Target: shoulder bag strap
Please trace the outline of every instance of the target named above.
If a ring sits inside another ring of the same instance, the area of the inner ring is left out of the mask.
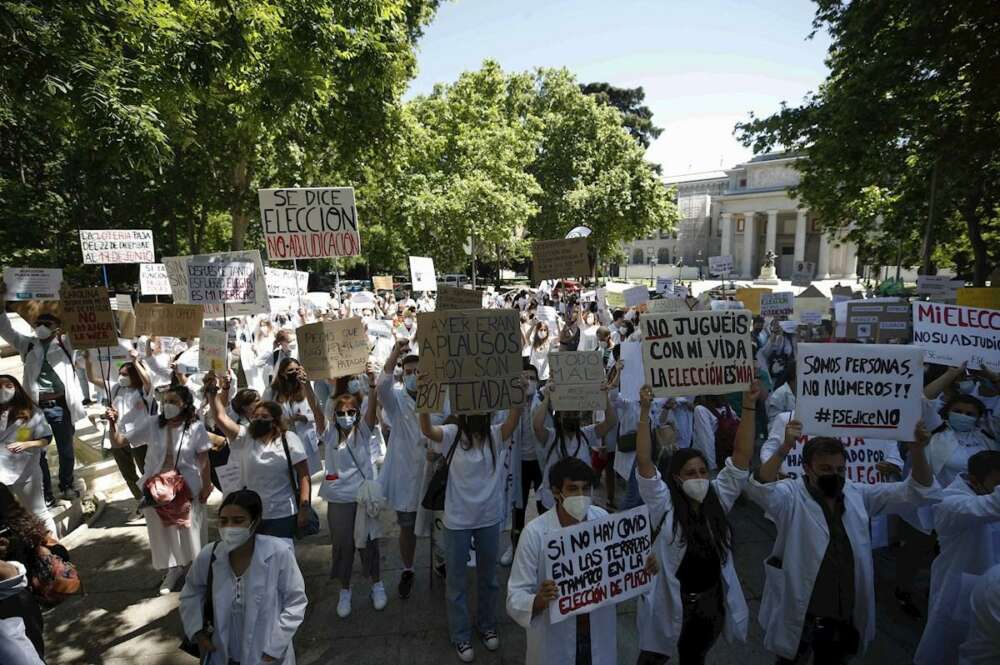
[[[289,475],[293,496],[296,506],[296,515],[299,511],[299,488],[296,480],[292,463],[290,457],[290,453],[285,431],[282,434],[282,443],[287,462]]]
[[[351,435],[356,437],[357,433],[356,427],[348,437],[345,445],[357,469],[362,476],[363,479],[368,480],[364,473],[359,464],[351,448]]]
[[[218,543],[217,541],[212,547],[206,583],[207,583],[207,588],[203,612],[203,626],[214,626],[214,605],[213,592],[214,572],[213,570],[216,559],[216,550]]]

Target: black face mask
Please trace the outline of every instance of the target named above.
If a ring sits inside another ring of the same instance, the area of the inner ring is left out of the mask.
[[[580,427],[580,422],[579,418],[563,418],[561,422],[563,427],[566,431],[572,432],[576,432]]]
[[[273,420],[269,418],[259,418],[251,420],[248,429],[251,436],[256,439],[260,439],[272,431],[273,424]]]
[[[838,498],[842,493],[846,482],[844,477],[837,474],[824,474],[816,476],[815,485],[823,495],[829,498]]]

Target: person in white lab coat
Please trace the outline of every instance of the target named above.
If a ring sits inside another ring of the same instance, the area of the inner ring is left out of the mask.
[[[729,642],[746,640],[749,612],[734,565],[731,528],[727,515],[748,482],[754,443],[754,412],[760,392],[759,381],[743,397],[740,428],[736,432],[734,451],[714,481],[709,479],[707,460],[701,452],[692,448],[678,450],[658,468],[652,457],[652,444],[648,426],[653,397],[652,388],[644,385],[640,392],[641,408],[636,442],[638,487],[643,500],[648,507],[654,536],[653,551],[660,564],[652,589],[639,597],[637,615],[641,649],[638,665],[664,665],[675,647],[678,651],[680,665],[703,665],[706,656],[721,633]]]
[[[608,515],[605,510],[592,504],[592,490],[598,478],[589,465],[576,457],[565,457],[550,468],[548,481],[556,496],[556,505],[527,524],[520,537],[508,581],[506,608],[510,617],[528,633],[525,665],[568,665],[584,662],[594,665],[617,665],[616,606],[610,605],[554,623],[549,620],[549,604],[559,596],[556,582],[547,578],[544,551],[551,533],[580,522],[599,519]]]
[[[976,584],[971,594],[971,625],[968,636],[959,649],[959,665],[994,665],[1000,661],[1000,563],[985,573]]]
[[[759,617],[764,633],[764,647],[779,656],[779,664],[804,663],[815,653],[814,665],[840,665],[866,646],[875,636],[874,579],[869,527],[870,517],[906,507],[936,501],[940,493],[924,454],[931,437],[922,424],[918,424],[911,448],[912,473],[904,482],[860,485],[846,480],[846,453],[840,440],[823,437],[812,438],[803,448],[803,478],[775,481],[781,464],[796,442],[788,436],[776,453],[758,471],[757,479],[752,478],[745,492],[765,510],[777,526],[777,538],[771,555],[765,562],[765,582]]]
[[[965,587],[964,578],[983,575],[988,569],[1000,562],[1000,451],[980,451],[969,459],[967,473],[961,474],[944,492],[942,501],[934,509],[934,523],[940,546],[940,553],[932,564],[928,619],[925,630],[914,658],[915,665],[952,665],[958,662],[958,647],[968,632],[968,615],[959,607],[968,601],[969,589]]]
[[[51,441],[52,431],[42,412],[37,408],[16,378],[3,373],[0,377],[0,483],[7,485],[19,502],[43,522],[51,533],[56,533],[56,527],[44,499],[40,464],[41,452]]]
[[[788,412],[794,412],[796,400],[795,390],[796,380],[796,364],[794,360],[788,360],[785,365],[786,381],[768,396],[766,402],[766,413],[768,426],[770,427],[774,419],[778,414]]]
[[[303,620],[307,603],[304,582],[292,548],[285,540],[253,533],[262,515],[262,501],[254,491],[242,489],[225,496],[219,511],[220,541],[207,546],[198,554],[180,596],[180,612],[185,635],[198,644],[205,664],[216,665],[274,663],[294,665],[296,661],[292,641]],[[206,597],[210,593],[214,619],[210,629],[206,625],[204,611]]]

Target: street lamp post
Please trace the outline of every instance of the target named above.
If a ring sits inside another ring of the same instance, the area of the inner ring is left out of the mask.
[[[650,272],[651,286],[655,286],[655,282],[654,271],[655,267],[657,264],[657,260],[655,256],[650,256],[649,258]]]

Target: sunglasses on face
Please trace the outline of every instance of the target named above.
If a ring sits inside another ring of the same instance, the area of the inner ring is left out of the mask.
[[[348,416],[357,416],[357,411],[353,409],[345,411],[336,411],[335,414],[337,417]]]

